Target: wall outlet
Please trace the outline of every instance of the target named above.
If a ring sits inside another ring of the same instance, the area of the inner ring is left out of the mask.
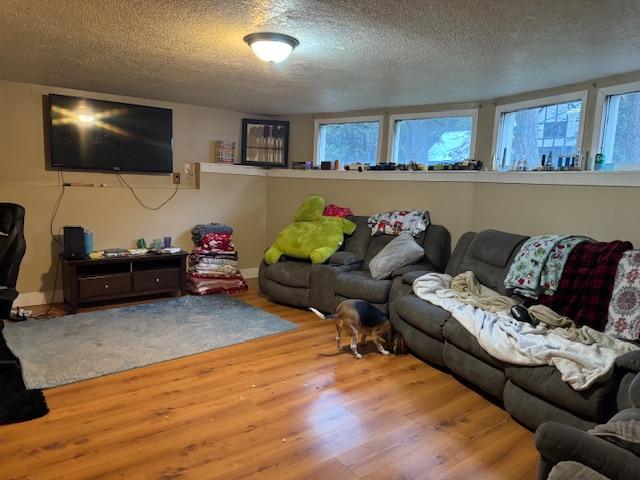
[[[191,164],[187,163],[185,163],[184,168],[184,174],[188,176],[192,175],[191,174]]]
[[[176,185],[180,184],[181,180],[180,178],[181,176],[180,172],[173,172],[173,184],[177,184]]]

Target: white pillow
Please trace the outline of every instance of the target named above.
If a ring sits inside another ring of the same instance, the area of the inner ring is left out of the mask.
[[[418,245],[410,233],[403,232],[385,246],[376,256],[372,258],[369,264],[370,271],[373,278],[378,280],[388,278],[394,270],[413,263],[420,259],[424,256],[424,251],[422,247]]]

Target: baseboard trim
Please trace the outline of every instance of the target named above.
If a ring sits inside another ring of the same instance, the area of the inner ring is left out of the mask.
[[[254,267],[252,268],[240,269],[241,273],[245,279],[251,279],[258,278],[259,274],[259,269],[258,267]]]
[[[14,306],[21,307],[49,304],[51,301],[52,290],[47,291],[37,291],[20,293],[14,303]],[[253,267],[239,270],[245,279],[251,279],[258,278],[259,271],[259,267]],[[63,292],[61,289],[56,291],[54,299],[54,303],[63,302]]]
[[[38,305],[49,304],[51,301],[52,295],[52,291],[36,291],[30,292],[20,293],[14,303],[14,306],[23,307]],[[54,303],[58,303],[63,301],[63,290],[56,290],[54,298]]]

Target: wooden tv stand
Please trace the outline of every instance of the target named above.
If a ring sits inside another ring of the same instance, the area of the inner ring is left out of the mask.
[[[94,259],[72,260],[62,259],[64,299],[67,304],[70,313],[76,313],[80,304],[124,299],[124,298],[173,293],[184,294],[186,285],[186,265],[187,251],[174,254],[150,254],[135,256],[124,256]]]

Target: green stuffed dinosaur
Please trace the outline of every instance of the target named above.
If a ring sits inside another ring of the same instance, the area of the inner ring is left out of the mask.
[[[344,218],[323,216],[325,201],[321,196],[313,195],[305,200],[295,213],[294,223],[289,225],[282,230],[271,247],[265,253],[264,258],[267,264],[275,264],[282,255],[311,260],[315,264],[321,264],[328,260],[330,256],[338,250],[343,243],[344,233],[352,234],[356,227],[354,223]]]

